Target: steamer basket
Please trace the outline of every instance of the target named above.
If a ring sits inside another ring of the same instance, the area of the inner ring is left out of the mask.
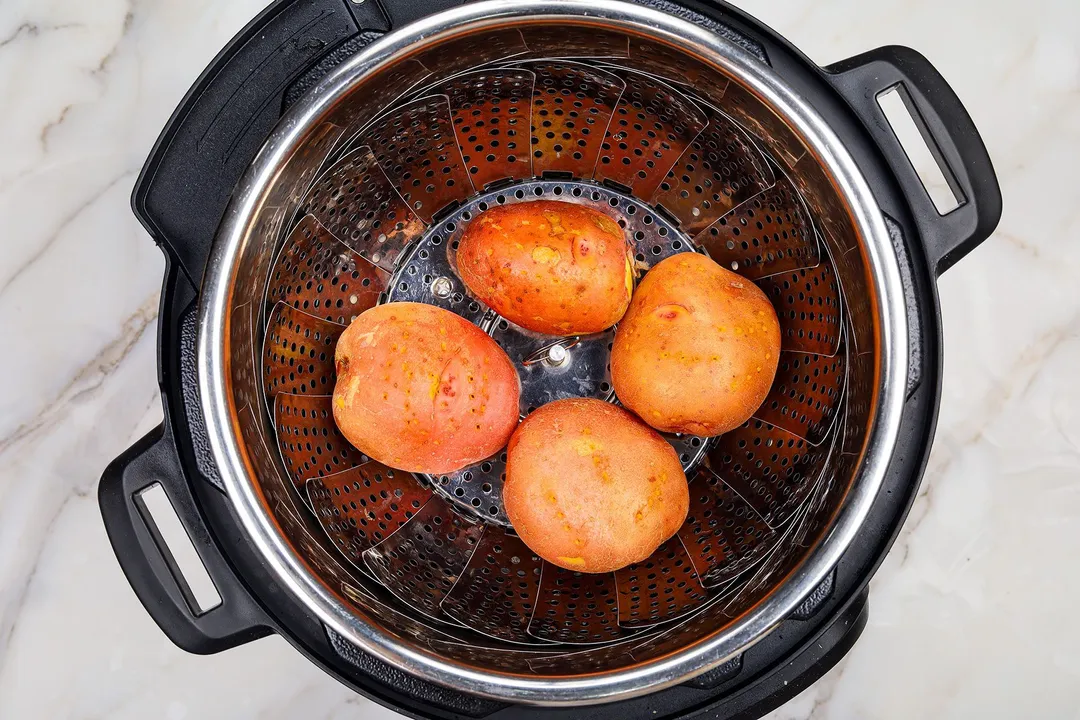
[[[496,698],[538,703],[590,702],[638,694],[706,671],[761,637],[815,588],[852,536],[874,495],[893,442],[908,357],[897,261],[869,190],[835,135],[759,61],[722,39],[677,19],[616,2],[487,2],[435,17],[377,42],[315,89],[280,125],[238,191],[217,239],[204,287],[200,355],[203,405],[216,458],[246,528],[290,589],[345,638],[428,679]],[[563,570],[535,558],[510,529],[501,501],[505,453],[446,477],[419,476],[382,467],[349,446],[332,422],[333,342],[352,318],[378,302],[420,301],[454,311],[491,334],[516,363],[522,380],[522,416],[558,397],[589,396],[616,402],[607,363],[614,331],[573,338],[544,337],[516,327],[471,296],[457,274],[455,252],[462,229],[486,208],[542,198],[594,206],[617,220],[634,246],[639,276],[661,259],[683,252],[703,252],[760,286],[775,304],[782,327],[782,357],[774,389],[751,421],[721,438],[670,437],[691,479],[692,508],[683,528],[646,561],[609,575],[586,575]]]

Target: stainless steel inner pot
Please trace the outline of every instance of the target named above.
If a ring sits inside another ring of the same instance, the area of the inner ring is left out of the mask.
[[[641,695],[704,673],[763,637],[820,583],[851,541],[878,489],[897,431],[907,369],[906,317],[897,260],[870,190],[838,137],[766,64],[721,36],[672,16],[613,0],[492,0],[441,13],[379,39],[312,90],[280,123],[238,187],[217,236],[202,290],[199,360],[201,399],[213,453],[241,523],[282,584],[347,642],[427,680],[486,697],[535,704],[583,704]],[[500,508],[501,455],[448,477],[418,477],[371,463],[338,435],[330,411],[334,340],[352,317],[377,302],[426,301],[456,311],[489,332],[518,363],[523,385],[522,414],[559,396],[586,395],[617,402],[607,379],[608,334],[561,340],[533,335],[509,324],[468,294],[455,273],[454,251],[461,228],[486,207],[544,197],[602,207],[620,222],[635,245],[640,271],[677,252],[704,252],[763,287],[776,305],[784,333],[782,365],[769,400],[747,425],[720,438],[671,437],[691,478],[692,510],[685,526],[648,561],[609,575],[578,575],[543,564],[514,536]]]

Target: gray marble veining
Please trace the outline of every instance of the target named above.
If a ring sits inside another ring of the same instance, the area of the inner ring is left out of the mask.
[[[8,342],[0,364],[0,718],[369,718],[394,716],[334,682],[276,637],[212,657],[191,657],[172,647],[138,604],[107,545],[93,490],[106,463],[160,420],[153,333],[163,260],[127,208],[130,188],[155,138],[188,86],[228,38],[261,9],[263,0],[101,0],[91,3],[0,2],[0,222],[5,238],[0,256],[0,325]],[[1080,5],[1072,0],[879,0],[743,0],[737,3],[784,34],[824,65],[882,44],[907,44],[925,53],[952,83],[976,120],[996,161],[1006,201],[1000,232],[940,280],[946,356],[941,418],[935,449],[918,499],[898,542],[873,582],[870,623],[856,647],[835,670],[772,716],[773,720],[1010,717],[1074,717],[1080,704],[1080,622],[1073,606],[1080,589],[1075,559],[1080,555],[1080,230],[1080,46]]]

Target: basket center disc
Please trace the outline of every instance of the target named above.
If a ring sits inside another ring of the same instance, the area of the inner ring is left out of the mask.
[[[592,207],[608,215],[621,226],[634,249],[639,279],[648,268],[671,255],[699,250],[675,225],[656,210],[621,191],[586,181],[530,180],[479,194],[436,221],[399,262],[388,288],[385,301],[426,303],[454,312],[483,329],[506,351],[518,372],[521,383],[521,417],[554,400],[579,397],[594,398],[618,404],[610,378],[610,354],[615,328],[596,334],[563,338],[535,333],[511,323],[470,294],[457,272],[456,252],[461,235],[472,219],[492,207],[539,200],[558,200]],[[471,516],[496,525],[510,526],[503,507],[501,491],[505,478],[506,454],[504,450],[487,460],[446,476],[426,476],[433,488]],[[671,435],[666,438],[673,444],[685,469],[689,472],[703,457],[707,443],[705,438]]]

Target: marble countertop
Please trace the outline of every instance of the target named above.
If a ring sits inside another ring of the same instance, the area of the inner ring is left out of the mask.
[[[98,0],[92,2],[9,0],[0,4],[0,223],[0,326],[6,345],[0,362],[0,718],[368,718],[397,717],[343,688],[274,636],[210,658],[187,655],[170,644],[135,599],[107,543],[93,490],[106,463],[162,419],[155,376],[155,321],[163,258],[129,211],[128,195],[151,145],[184,91],[221,46],[262,7],[264,0]],[[946,348],[944,386],[936,444],[918,500],[892,552],[872,583],[870,624],[852,652],[829,674],[771,717],[779,719],[1080,717],[1080,573],[1080,284],[1080,40],[1080,4],[1072,0],[743,0],[736,2],[786,35],[821,65],[885,44],[907,44],[925,53],[952,83],[974,117],[994,157],[1007,204],[999,232],[940,280]]]

